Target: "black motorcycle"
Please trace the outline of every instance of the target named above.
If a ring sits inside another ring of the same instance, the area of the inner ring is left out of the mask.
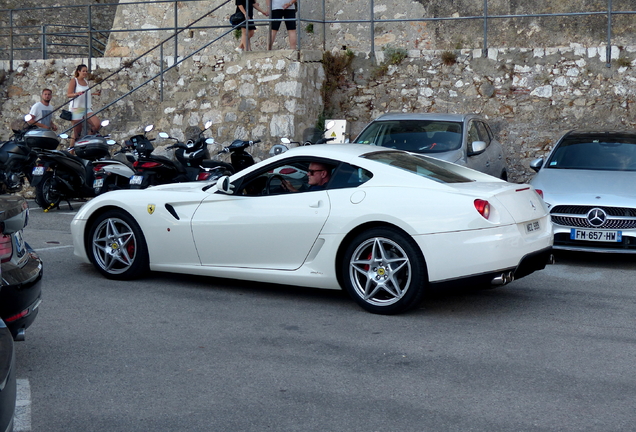
[[[38,152],[38,160],[32,172],[32,184],[35,188],[36,196],[36,203],[46,211],[58,207],[62,200],[66,201],[71,209],[70,199],[77,198],[88,198],[96,196],[93,186],[94,179],[93,168],[93,162],[108,156],[110,147],[114,141],[110,140],[108,136],[96,135],[87,135],[75,142],[75,155],[65,150],[51,150],[43,149]],[[108,120],[102,121],[102,127],[108,125]]]
[[[212,122],[206,122],[204,130],[200,131],[199,135],[194,139],[189,139],[184,143],[163,133],[159,133],[159,136],[165,139],[173,139],[178,141],[165,149],[175,149],[175,156],[178,162],[185,168],[188,181],[210,181],[215,180],[224,175],[232,175],[235,171],[232,165],[228,163],[207,157],[207,145],[215,143],[214,138],[205,138],[204,132],[211,127]]]
[[[23,124],[17,124],[12,126],[13,136],[7,141],[0,145],[0,194],[19,192],[24,185],[26,178],[31,184],[32,180],[32,171],[38,156],[37,149],[55,149],[59,144],[59,138],[53,131],[46,129],[40,129],[28,123],[29,117],[27,116]]]

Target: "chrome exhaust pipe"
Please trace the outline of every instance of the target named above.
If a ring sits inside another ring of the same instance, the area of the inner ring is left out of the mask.
[[[24,341],[25,339],[25,330],[24,328],[20,328],[17,333],[14,339],[14,341]]]
[[[513,281],[514,279],[514,272],[512,271],[508,271],[510,272],[505,272],[493,278],[491,282],[492,285],[501,286],[505,285]]]

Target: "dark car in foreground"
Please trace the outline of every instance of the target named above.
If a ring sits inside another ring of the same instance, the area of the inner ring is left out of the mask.
[[[375,145],[422,154],[468,167],[504,180],[508,179],[508,169],[501,144],[496,140],[490,127],[485,119],[476,114],[399,113],[389,113],[380,116],[367,125],[354,141],[355,143]]]
[[[12,429],[16,400],[16,383],[15,360],[13,337],[10,331],[2,320],[0,320],[0,432],[10,432]]]
[[[636,133],[613,131],[570,131],[561,138],[547,157],[534,160],[529,166],[538,173],[530,182],[542,194],[550,212],[554,233],[554,249],[577,251],[621,253],[636,253]]]
[[[29,212],[26,200],[22,196],[8,195],[0,195],[0,248],[1,270],[0,299],[0,319],[4,320],[15,340],[23,340],[25,336],[25,331],[35,320],[41,300],[41,283],[43,267],[40,258],[28,245],[23,238],[23,229],[27,225]]]

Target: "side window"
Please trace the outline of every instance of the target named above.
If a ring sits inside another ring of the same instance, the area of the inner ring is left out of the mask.
[[[467,136],[468,136],[468,144],[470,145],[472,142],[477,141],[481,141],[477,127],[477,122],[473,121],[471,121],[469,125]]]
[[[329,185],[329,189],[354,188],[364,183],[373,177],[373,174],[367,170],[343,163],[335,171]]]
[[[482,141],[486,142],[487,146],[490,145],[491,138],[489,133],[488,132],[487,127],[483,122],[477,121],[479,122],[475,122],[478,132],[481,141]]]

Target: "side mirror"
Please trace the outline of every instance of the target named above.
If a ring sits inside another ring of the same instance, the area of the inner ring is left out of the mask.
[[[542,168],[544,161],[544,159],[543,158],[539,158],[530,162],[529,167],[530,165],[530,168],[536,172],[537,172]]]
[[[206,144],[214,144],[215,142],[214,138],[207,138],[205,141]]]
[[[151,125],[146,126],[144,130],[145,130],[146,133],[152,131],[154,127],[155,126],[151,124]]]
[[[29,122],[36,119],[35,118],[33,115],[29,114],[27,114],[26,116],[25,114],[24,120],[25,122]]]
[[[292,141],[288,138],[285,137],[281,138],[281,142],[284,144],[290,144],[291,142]]]
[[[335,121],[331,120],[329,121],[325,124],[325,129],[327,130],[331,129],[335,125]]]
[[[226,194],[231,195],[233,194],[234,185],[231,184],[229,176],[223,176],[218,179],[216,184],[217,186],[217,190],[218,190]]]
[[[111,139],[109,140],[107,140],[107,144],[111,146],[116,144],[116,141]]]
[[[271,157],[285,152],[290,149],[288,147],[282,144],[277,144],[272,147],[269,152],[269,156]]]
[[[167,133],[163,132],[159,132],[158,136],[161,138],[165,139],[169,138],[169,135]]]
[[[63,133],[59,135],[60,138],[65,139],[69,138],[69,135],[65,133]]]
[[[104,120],[101,122],[101,126],[104,127],[108,126],[110,123],[110,121],[108,120]]]
[[[213,123],[212,122],[211,120],[210,120],[206,122],[204,126],[206,128],[204,129],[209,129]]]
[[[482,153],[486,150],[487,144],[483,141],[474,141],[469,145],[468,152],[468,156],[472,156],[477,155]]]

